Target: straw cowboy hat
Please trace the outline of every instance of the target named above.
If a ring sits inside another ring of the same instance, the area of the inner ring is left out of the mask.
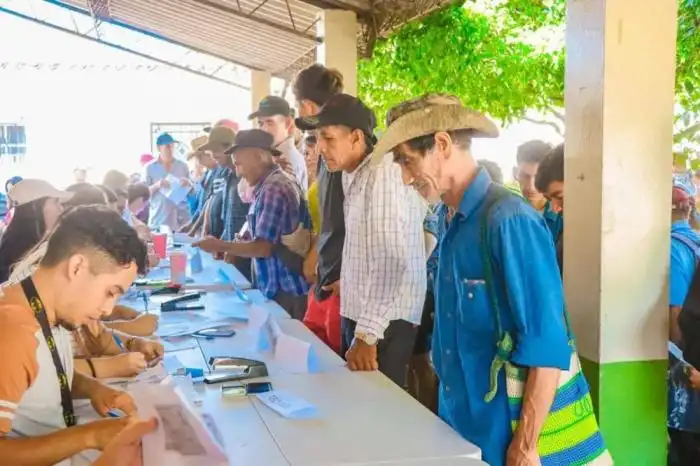
[[[482,114],[463,106],[458,98],[443,94],[432,94],[407,101],[391,109],[387,116],[387,127],[374,149],[373,156],[375,162],[380,162],[385,154],[391,151],[400,144],[415,138],[441,132],[461,130],[467,129],[472,131],[472,137],[491,138],[498,137],[499,133],[497,126]]]
[[[187,156],[188,160],[192,158],[202,151],[200,149],[206,144],[208,140],[208,136],[204,135],[196,138],[191,141],[191,149]]]

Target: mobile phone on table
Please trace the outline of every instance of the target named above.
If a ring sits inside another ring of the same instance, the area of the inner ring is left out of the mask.
[[[272,384],[269,382],[254,382],[245,384],[247,394],[251,394],[262,393],[268,392],[272,390]]]

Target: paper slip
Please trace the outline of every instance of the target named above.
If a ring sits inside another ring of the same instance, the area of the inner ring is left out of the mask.
[[[193,274],[197,274],[203,272],[203,263],[201,253],[199,249],[194,249],[189,256],[190,272]]]
[[[287,372],[292,373],[315,373],[319,371],[319,362],[314,348],[310,343],[289,335],[279,332],[274,340],[274,361]]]
[[[206,424],[215,426],[212,418],[207,418],[207,423],[193,410],[185,399],[171,386],[144,386],[131,392],[141,417],[148,418],[154,416],[158,418],[158,429],[154,432],[143,437],[143,465],[163,465],[174,466],[229,465],[224,449],[210,431]]]
[[[173,241],[174,243],[185,244],[191,244],[199,240],[199,238],[189,236],[189,235],[185,233],[176,232],[174,233],[173,234]]]
[[[683,364],[689,365],[684,359],[682,350],[675,344],[669,340],[668,345],[668,352]]]
[[[180,337],[170,337],[161,341],[163,345],[165,353],[168,353],[186,350],[190,349],[197,348],[197,345],[193,338],[189,336],[184,336]]]
[[[175,204],[179,204],[185,201],[190,190],[191,189],[189,185],[185,186],[181,185],[180,179],[170,174],[169,173],[165,179],[169,182],[170,186],[168,188],[161,190],[162,194]]]
[[[166,370],[162,362],[153,367],[148,368],[136,376],[134,377],[116,377],[104,379],[101,381],[108,385],[113,385],[121,386],[125,389],[129,389],[135,385],[168,383],[169,379],[169,374]]]
[[[319,417],[319,413],[316,407],[299,397],[286,390],[275,390],[268,392],[254,395],[264,404],[285,418],[294,419],[309,419]]]

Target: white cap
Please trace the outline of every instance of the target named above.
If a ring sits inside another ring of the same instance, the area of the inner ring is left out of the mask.
[[[15,185],[8,195],[14,206],[19,206],[43,198],[55,198],[64,203],[73,197],[73,193],[56,189],[49,182],[39,179],[24,179]]]

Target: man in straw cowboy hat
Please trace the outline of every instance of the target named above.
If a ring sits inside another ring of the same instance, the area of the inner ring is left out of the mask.
[[[204,151],[200,149],[207,143],[208,138],[205,134],[196,138],[191,141],[191,149],[187,156],[188,161],[194,160],[196,164],[206,170],[197,184],[196,188],[197,200],[191,221],[181,229],[182,232],[189,233],[193,235],[201,229],[203,225],[205,217],[205,212],[208,202],[211,197],[213,190],[213,180],[217,173],[218,166],[212,155],[211,151]]]
[[[417,194],[402,183],[399,169],[389,158],[373,167],[370,156],[375,140],[375,115],[361,101],[347,94],[337,94],[330,97],[317,115],[295,120],[301,130],[318,130],[318,148],[329,171],[341,171],[345,197],[345,232],[340,279],[341,328],[343,352],[351,370],[369,371],[378,369],[400,386],[406,386],[406,369],[411,356],[426,290],[426,268],[422,222],[426,213],[425,205]]]
[[[483,459],[493,466],[541,464],[536,447],[539,433],[550,409],[561,370],[568,369],[571,353],[562,315],[563,293],[550,234],[540,215],[520,198],[508,195],[492,209],[486,232],[490,248],[487,252],[495,266],[497,296],[503,328],[512,333],[516,345],[510,359],[513,363],[530,368],[525,390],[519,428],[513,434],[506,390],[504,376],[496,374],[498,381],[496,399],[486,403],[485,396],[490,390],[490,370],[496,351],[496,325],[486,284],[481,239],[482,216],[492,189],[492,182],[484,169],[478,167],[470,149],[473,137],[498,137],[498,128],[484,116],[461,105],[459,100],[451,96],[431,95],[406,102],[390,112],[395,116],[375,148],[374,157],[378,162],[386,152],[393,152],[394,161],[401,167],[404,183],[412,186],[426,199],[445,203],[439,210],[439,234],[441,241],[435,285],[436,304],[433,354],[435,367],[440,379],[440,416],[466,438],[483,449]],[[450,210],[454,212],[449,221],[447,217]]]

